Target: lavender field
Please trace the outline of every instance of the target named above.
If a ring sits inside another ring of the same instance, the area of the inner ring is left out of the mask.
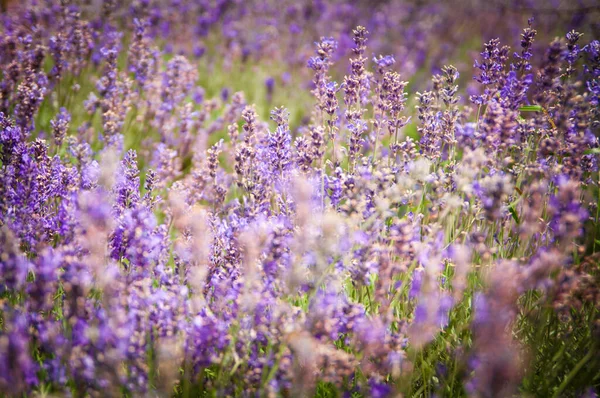
[[[1,4],[0,67],[0,397],[598,397],[600,386],[600,7],[597,1],[519,0],[485,1],[369,0],[3,0]]]

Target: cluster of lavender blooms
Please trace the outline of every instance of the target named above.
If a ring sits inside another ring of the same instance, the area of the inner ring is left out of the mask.
[[[148,15],[151,35],[166,40],[168,51],[187,54],[193,57],[206,56],[209,48],[214,45],[210,34],[217,30],[225,39],[218,44],[224,67],[238,60],[245,61],[267,58],[280,60],[291,66],[304,66],[306,55],[312,52],[311,43],[322,35],[338,39],[338,50],[332,55],[336,59],[343,58],[353,46],[352,30],[359,21],[371,31],[370,48],[374,53],[391,52],[405,61],[395,68],[411,75],[424,66],[438,68],[440,63],[451,57],[455,47],[469,38],[474,31],[484,35],[517,35],[526,19],[522,12],[524,8],[537,17],[537,23],[545,33],[557,26],[567,26],[568,30],[578,28],[598,32],[597,18],[600,12],[594,1],[578,0],[577,6],[559,7],[560,2],[514,0],[495,3],[482,0],[441,2],[430,0],[417,2],[396,0],[372,1],[365,0],[353,1],[342,0],[318,1],[307,0],[247,1],[223,0],[212,2],[185,1],[165,2],[153,0],[120,6],[115,2],[114,12],[120,17],[123,24],[127,25],[132,16]],[[556,12],[547,13],[548,6],[556,7]],[[179,37],[194,38],[193,40],[172,40]]]
[[[264,83],[268,92],[276,86],[289,84],[290,74],[305,76],[302,70],[306,59],[312,52],[312,43],[322,36],[335,37],[338,45],[332,56],[335,60],[342,60],[353,46],[352,29],[359,24],[365,26],[371,33],[369,48],[373,54],[392,53],[403,61],[395,66],[397,71],[411,76],[420,83],[429,78],[430,73],[416,73],[428,69],[438,72],[443,63],[454,62],[459,70],[470,73],[470,63],[456,57],[457,48],[465,48],[464,43],[473,41],[473,37],[500,37],[507,40],[518,35],[528,16],[534,15],[539,32],[550,40],[557,27],[598,35],[600,8],[595,0],[578,0],[572,5],[556,0],[510,0],[496,1],[480,0],[440,2],[436,0],[317,0],[180,0],[174,1],[152,0],[130,0],[126,1],[106,0],[80,1],[68,0],[79,4],[78,11],[96,28],[102,27],[109,15],[115,25],[129,32],[139,32],[139,21],[144,20],[146,34],[168,54],[185,55],[192,59],[206,59],[209,71],[229,70],[235,73],[237,64],[252,65],[259,60],[286,65],[286,69],[268,68],[272,74]],[[43,7],[39,14],[39,21],[56,34],[60,34],[60,26],[54,22],[60,11],[60,2],[56,0],[27,0],[20,2],[6,0],[10,3],[23,3],[21,8]],[[342,67],[337,72],[346,72]]]
[[[149,2],[134,2],[133,30],[120,32],[116,3],[105,1],[97,20],[86,20],[80,8],[68,2],[30,8],[4,20],[0,56],[0,393],[9,396],[38,393],[83,396],[200,396],[306,396],[339,392],[354,396],[431,396],[593,395],[598,385],[600,327],[598,245],[600,43],[573,31],[541,47],[543,56],[534,59],[535,21],[522,30],[520,48],[512,50],[497,39],[486,42],[476,62],[471,96],[459,90],[460,72],[452,65],[442,66],[424,91],[408,95],[397,56],[369,56],[369,29],[358,25],[350,34],[348,74],[336,81],[333,72],[341,46],[336,39],[322,37],[306,64],[313,77],[310,122],[293,128],[286,107],[273,108],[270,121],[263,120],[241,92],[210,99],[198,85],[198,67],[183,55],[165,57],[156,38]],[[217,2],[216,12],[226,13],[228,2]],[[419,136],[406,135],[409,125],[415,126]]]

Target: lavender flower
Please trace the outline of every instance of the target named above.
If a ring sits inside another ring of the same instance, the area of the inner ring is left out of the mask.
[[[52,127],[55,144],[58,147],[60,147],[67,133],[69,127],[70,119],[71,119],[69,114],[65,108],[61,108],[60,112],[55,119],[50,122]]]
[[[471,98],[473,102],[480,105],[490,99],[498,88],[502,86],[505,74],[505,63],[508,58],[509,47],[505,46],[500,47],[500,43],[499,39],[492,39],[484,45],[484,50],[481,54],[482,62],[475,61],[474,67],[480,70],[480,74],[474,79],[485,87],[484,96],[475,96]]]
[[[118,214],[120,214],[126,209],[136,207],[140,200],[139,189],[140,185],[139,172],[137,165],[137,155],[135,151],[129,150],[121,163],[114,189],[116,200],[114,207]]]
[[[28,324],[27,315],[20,311],[12,309],[3,309],[4,321],[4,329],[0,336],[0,385],[3,391],[16,395],[27,393],[33,385],[37,384],[37,376],[36,378],[37,366],[29,354],[30,342],[28,334]]]
[[[533,55],[531,48],[535,37],[538,32],[532,28],[533,22],[533,18],[528,19],[528,27],[524,29],[521,35],[521,54],[515,53],[514,56],[518,61],[515,63],[511,64],[511,70],[523,73],[530,71],[532,67],[529,61]]]
[[[582,224],[586,221],[588,213],[581,205],[578,198],[580,196],[578,183],[569,179],[567,176],[561,175],[556,178],[557,193],[551,197],[549,203],[552,216],[551,227],[554,234],[554,238],[560,244],[569,244],[582,235]]]
[[[0,230],[0,236],[2,239],[2,256],[0,259],[0,264],[2,267],[3,282],[0,286],[0,293],[11,292],[15,292],[21,289],[24,285],[27,275],[29,265],[25,256],[19,251],[17,242],[12,232],[7,226],[3,226]]]
[[[0,391],[9,395],[190,395],[194,390],[222,396],[403,395],[576,395],[588,390],[596,375],[599,331],[597,260],[599,47],[583,13],[569,20],[571,32],[553,42],[541,58],[533,43],[564,27],[561,13],[541,14],[520,33],[520,47],[513,53],[496,39],[487,42],[475,66],[475,82],[464,90],[460,79],[474,75],[462,62],[441,67],[476,37],[518,32],[522,18],[498,18],[508,14],[465,9],[459,14],[470,21],[457,31],[453,6],[333,1],[234,2],[146,1],[127,3],[106,0],[99,9],[88,2],[49,4],[28,0],[4,14],[0,42],[0,293]],[[263,113],[276,94],[286,105],[272,109],[270,122]],[[322,34],[313,55],[306,63],[312,40]],[[429,81],[420,72],[430,67],[437,72]],[[368,57],[368,51],[397,55]],[[463,102],[472,93],[476,107]],[[366,27],[348,25],[362,19]]]

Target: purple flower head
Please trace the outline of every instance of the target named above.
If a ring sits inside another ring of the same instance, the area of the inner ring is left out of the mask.
[[[449,319],[449,313],[453,306],[454,302],[452,296],[443,294],[440,300],[438,311],[436,315],[437,319],[437,323],[439,327],[444,328],[448,325]]]
[[[499,39],[493,39],[484,45],[484,51],[480,54],[483,62],[475,61],[474,67],[480,70],[480,74],[474,79],[484,85],[489,85],[496,84],[501,76],[504,68],[504,62],[507,57],[507,47],[500,47],[500,43]]]
[[[573,72],[573,65],[579,57],[582,50],[578,44],[579,39],[583,36],[583,33],[577,32],[573,30],[566,34],[567,44],[567,52],[565,57],[569,65],[567,72],[569,74]]]
[[[380,382],[378,382],[374,379],[369,379],[369,395],[374,398],[385,398],[391,396],[392,392],[392,388],[388,385]]]
[[[17,125],[27,132],[33,131],[35,126],[33,125],[37,112],[43,101],[46,95],[48,87],[48,79],[45,73],[35,71],[28,67],[25,71],[24,80],[18,85],[16,103],[14,112]]]
[[[317,47],[317,51],[316,49],[317,54],[322,60],[326,60],[331,58],[333,54],[337,49],[338,43],[334,38],[322,37],[320,42],[314,42]]]
[[[588,80],[586,82],[587,89],[590,94],[590,103],[597,108],[600,104],[600,41],[594,40],[585,47],[586,54],[588,62],[584,65],[584,69],[589,76]]]
[[[153,214],[145,207],[141,207],[124,212],[120,218],[111,240],[111,255],[114,260],[120,261],[127,260],[128,265],[125,267],[133,269],[139,268],[143,269],[157,263],[162,249],[162,239],[160,231],[156,230],[156,220]]]
[[[521,106],[527,101],[527,93],[529,88],[533,82],[533,78],[532,74],[528,74],[520,78],[517,77],[517,73],[513,70],[507,74],[504,86],[500,89],[500,94],[503,99],[503,104],[514,110],[518,109]]]
[[[221,95],[220,93],[221,99],[223,101],[227,101],[230,95],[230,89],[226,87],[224,87],[221,91]]]
[[[25,282],[29,268],[29,264],[26,258],[20,251],[18,247],[18,243],[12,231],[5,225],[0,228],[0,246],[2,249],[2,254],[0,257],[0,268],[2,275],[2,280],[0,284],[0,293],[17,291],[22,288]]]
[[[268,77],[270,78],[265,79],[265,86],[267,90],[268,95],[272,95],[275,85],[275,79],[272,77]]]
[[[101,97],[107,98],[113,95],[116,88],[117,76],[118,73],[117,60],[120,50],[120,43],[122,35],[118,32],[112,30],[107,36],[105,46],[100,48],[100,55],[105,62],[104,74],[102,76],[97,82],[96,87]]]
[[[336,95],[339,90],[338,84],[333,81],[329,81],[323,85],[322,90],[324,95],[323,99],[322,108],[328,115],[333,116],[337,112],[339,105],[338,100]]]
[[[532,28],[533,18],[528,19],[528,27],[524,29],[521,35],[521,54],[515,52],[514,55],[516,62],[511,64],[511,69],[522,73],[531,70],[530,60],[533,55],[531,48],[535,37],[538,32]]]
[[[363,135],[367,130],[367,124],[362,120],[357,120],[356,122],[348,124],[348,128],[351,134],[350,137],[350,141],[349,154],[350,158],[354,159],[358,158],[360,152],[363,144],[365,141]]]
[[[409,293],[409,298],[413,299],[417,297],[421,289],[422,282],[423,278],[423,271],[422,269],[418,269],[413,272]]]
[[[166,144],[161,142],[156,147],[153,153],[151,163],[155,170],[157,179],[156,182],[156,186],[160,189],[166,188],[169,182],[178,177],[180,173],[181,164],[181,160],[178,156],[177,151],[171,148]]]
[[[27,292],[31,300],[28,302],[30,311],[34,312],[43,311],[52,311],[54,295],[56,290],[59,274],[59,269],[62,264],[62,255],[54,250],[49,249],[37,258],[33,268],[35,275],[35,279],[33,283],[28,285]]]
[[[282,107],[276,107],[271,111],[270,116],[271,120],[272,120],[279,126],[288,126],[290,113],[289,112],[286,108]]]
[[[200,58],[206,53],[206,49],[205,47],[200,45],[196,45],[195,47],[194,45],[193,53],[194,57],[199,58]]]
[[[20,311],[8,308],[3,308],[3,330],[0,334],[0,389],[5,392],[15,396],[27,393],[33,385],[37,384],[37,367],[30,354],[30,337],[28,331],[29,327],[28,316]]]
[[[267,138],[266,156],[264,160],[268,164],[272,176],[276,179],[284,177],[286,172],[288,171],[292,163],[291,152],[291,135],[288,127],[285,123],[277,127],[274,132],[270,133]]]
[[[271,102],[274,91],[275,85],[275,79],[272,77],[270,77],[265,80],[265,86],[267,93],[267,98],[268,102]]]
[[[139,172],[137,164],[137,153],[133,150],[129,150],[121,162],[120,169],[117,175],[117,180],[114,188],[113,189],[116,196],[116,200],[114,206],[119,215],[124,209],[133,208],[139,203],[140,199],[139,188],[140,190],[140,183]]]
[[[321,59],[322,58],[316,57],[310,57],[307,63],[307,66],[315,71],[320,71],[326,68],[326,62]]]
[[[484,51],[481,52],[482,62],[475,60],[474,67],[479,70],[479,74],[474,77],[475,80],[485,87],[484,95],[479,97],[473,97],[472,99],[475,103],[480,104],[490,98],[503,83],[505,74],[505,64],[508,58],[509,47],[505,46],[500,47],[500,39],[492,39],[484,45]]]
[[[97,185],[100,175],[100,168],[98,162],[94,160],[84,165],[83,165],[81,173],[81,187],[86,190],[92,189]]]
[[[485,294],[478,292],[474,297],[474,310],[475,314],[474,323],[476,325],[483,325],[489,322],[491,315],[490,310],[487,299]]]
[[[65,108],[61,108],[57,116],[50,122],[54,139],[56,145],[60,147],[62,144],[63,140],[67,133],[71,119],[70,115]]]
[[[583,225],[587,219],[588,215],[587,211],[582,205],[580,201],[580,184],[566,175],[560,175],[554,179],[557,190],[556,194],[552,195],[549,201],[549,212],[552,216],[550,226],[554,234],[554,239],[561,244],[569,244],[580,237],[583,232]]]
[[[166,118],[167,114],[169,114],[183,101],[186,96],[190,94],[195,85],[197,75],[195,69],[185,57],[181,56],[176,56],[167,63],[166,69],[162,75],[161,93],[160,94],[162,102],[160,106],[160,119]]]
[[[384,55],[380,55],[377,57],[373,57],[373,62],[378,66],[382,68],[386,68],[391,66],[396,62],[394,56],[392,55],[388,55],[382,56]]]
[[[587,60],[585,69],[596,78],[600,77],[600,40],[595,40],[590,43],[584,48],[586,53]]]
[[[490,220],[496,220],[504,216],[506,212],[506,201],[513,192],[513,184],[510,176],[498,173],[490,176],[487,176],[480,180],[475,182],[473,187],[475,192],[479,195],[486,216]]]
[[[19,143],[23,142],[26,138],[24,132],[20,127],[15,125],[13,121],[9,118],[5,116],[5,114],[0,112],[0,143],[2,147],[1,151],[3,160],[6,162],[9,157],[13,154],[13,148]]]
[[[157,51],[151,48],[149,42],[148,32],[149,25],[148,21],[134,18],[134,37],[128,51],[128,63],[129,71],[135,73],[135,78],[141,87],[143,87],[149,78],[155,71],[157,63]]]
[[[374,56],[372,60],[377,66],[377,69],[380,74],[383,74],[384,70],[390,67],[395,64],[396,61],[393,55],[379,55],[378,57]]]

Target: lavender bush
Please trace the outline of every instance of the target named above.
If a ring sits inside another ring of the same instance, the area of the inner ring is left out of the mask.
[[[390,396],[577,396],[594,397],[600,389],[600,232],[599,220],[600,46],[598,26],[585,18],[598,12],[594,4],[547,15],[537,2],[515,3],[498,15],[518,14],[491,40],[489,10],[466,31],[452,29],[453,5],[382,2],[159,1],[91,2],[27,0],[2,14],[0,108],[0,396]],[[460,47],[470,37],[484,40],[472,62]],[[469,17],[483,5],[473,1]],[[527,10],[540,18],[520,19]]]

